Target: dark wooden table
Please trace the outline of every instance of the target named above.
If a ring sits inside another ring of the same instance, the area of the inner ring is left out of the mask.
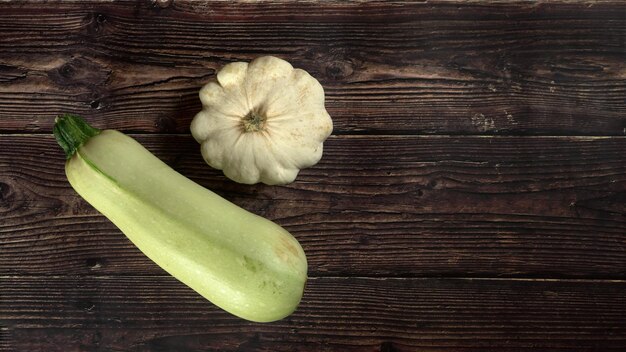
[[[0,351],[527,351],[626,351],[626,4],[622,1],[482,2],[324,1],[288,2],[174,1],[121,2],[0,2]],[[288,319],[268,324],[247,323],[219,310],[148,260],[108,221],[72,191],[63,172],[64,156],[50,133],[55,115],[66,112],[81,114],[98,127],[126,131],[178,171],[245,208],[279,222],[296,236],[308,254],[310,279],[300,308]],[[197,92],[223,64],[268,54],[281,57],[316,76],[326,89],[327,107],[336,124],[319,165],[303,171],[295,183],[280,187],[236,185],[205,164],[188,130],[191,119],[200,108]]]

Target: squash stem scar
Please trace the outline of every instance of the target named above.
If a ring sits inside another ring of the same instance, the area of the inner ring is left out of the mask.
[[[253,109],[247,115],[242,118],[242,127],[243,131],[247,133],[252,132],[257,132],[265,130],[265,126],[267,118]]]

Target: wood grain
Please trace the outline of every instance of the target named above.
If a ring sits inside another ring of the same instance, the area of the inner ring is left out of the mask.
[[[626,5],[622,2],[537,2],[487,3],[475,2],[425,3],[362,1],[297,2],[271,1],[266,2],[176,1],[163,8],[154,2],[100,3],[78,1],[69,3],[53,2],[43,7],[35,3],[6,3],[0,16],[0,131],[49,132],[55,115],[70,111],[93,118],[107,127],[137,132],[187,132],[191,118],[201,109],[197,92],[224,63],[268,54],[281,56],[317,77],[326,89],[327,107],[335,122],[335,134],[365,133],[603,135],[624,135],[626,130],[626,51],[624,46]]]
[[[14,328],[12,338],[16,350],[25,351],[112,350],[121,351],[396,351],[485,351],[501,349],[509,351],[562,349],[616,351],[626,346],[626,284],[622,281],[593,281],[434,279],[315,278],[310,280],[300,308],[288,319],[268,324],[248,323],[224,313],[171,277],[84,277],[80,280],[64,276],[3,276],[0,290],[11,304],[0,304],[0,313]]]
[[[0,323],[0,352],[11,352],[14,350],[12,346],[13,345],[12,340],[12,330],[5,326]],[[2,297],[1,294],[0,297]]]
[[[137,135],[139,141],[178,171],[248,210],[277,221],[298,237],[308,254],[311,276],[413,276],[580,277],[624,278],[626,274],[626,208],[626,138],[574,137],[490,137],[350,136],[332,137],[327,143],[322,161],[314,167],[303,171],[295,183],[285,187],[249,186],[235,184],[207,166],[201,158],[197,143],[187,135]],[[4,219],[0,226],[0,274],[164,274],[146,258],[105,218],[88,205],[69,187],[63,171],[64,157],[51,136],[23,135],[0,136],[0,214]]]
[[[430,351],[626,351],[626,4],[622,1],[389,1],[359,0],[297,1],[145,0],[108,2],[55,0],[0,3],[0,352],[152,351],[301,351],[381,352]],[[246,209],[279,222],[298,238],[308,255],[310,279],[300,308],[290,318],[271,324],[250,324],[221,311],[151,263],[107,220],[70,189],[63,172],[64,157],[50,134],[55,115],[68,112],[81,114],[98,127],[127,131],[173,168]],[[237,185],[205,165],[187,127],[200,108],[197,92],[224,64],[270,54],[282,57],[321,80],[335,128],[318,166],[302,171],[295,183],[282,187]]]

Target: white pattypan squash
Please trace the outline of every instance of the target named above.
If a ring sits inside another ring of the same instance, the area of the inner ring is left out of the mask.
[[[251,184],[261,182],[272,185],[289,183],[294,181],[300,169],[316,164],[322,156],[323,143],[332,132],[332,121],[324,106],[324,91],[319,82],[304,70],[294,68],[287,61],[271,56],[264,56],[249,62],[236,62],[225,65],[217,74],[215,80],[208,83],[199,91],[203,108],[194,118],[191,124],[191,134],[200,143],[203,157],[210,166],[222,170],[227,177],[237,182]]]

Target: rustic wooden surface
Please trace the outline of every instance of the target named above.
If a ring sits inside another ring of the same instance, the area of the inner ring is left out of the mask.
[[[47,351],[619,351],[626,350],[626,6],[622,1],[455,2],[313,1],[170,1],[116,2],[0,2],[0,352]],[[72,191],[63,172],[64,157],[50,133],[55,115],[66,112],[80,113],[99,128],[114,128],[128,132],[172,167],[241,206],[280,223],[296,236],[308,254],[311,277],[300,308],[289,318],[270,324],[248,323],[224,313],[152,264],[108,221]],[[302,172],[295,183],[280,187],[237,185],[206,165],[188,131],[189,122],[200,106],[196,91],[224,64],[267,54],[283,57],[317,77],[326,90],[328,110],[336,126],[319,164]]]

